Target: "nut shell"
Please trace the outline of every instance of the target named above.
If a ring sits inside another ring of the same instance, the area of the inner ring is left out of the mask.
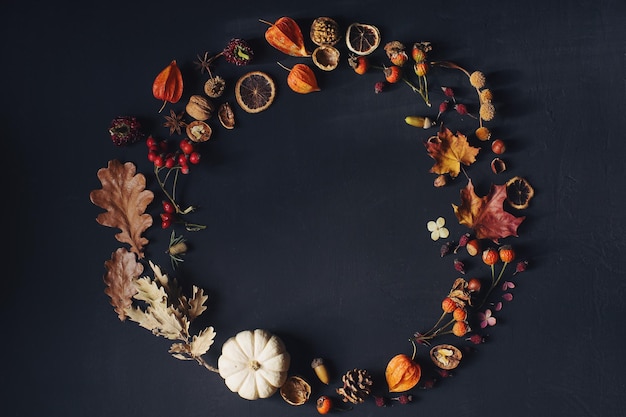
[[[305,380],[298,376],[290,376],[280,389],[280,393],[283,399],[290,405],[298,406],[307,402],[311,393],[311,385]]]
[[[462,358],[462,354],[460,350],[452,345],[446,344],[442,344],[433,347],[430,351],[430,356],[434,364],[440,368],[446,370],[450,370],[456,368],[459,364]]]
[[[310,33],[311,40],[318,46],[327,45],[334,45],[341,39],[341,35],[339,31],[339,25],[335,20],[329,17],[317,17],[312,23]]]
[[[186,130],[187,135],[191,141],[196,143],[205,142],[209,140],[212,134],[212,130],[210,126],[206,123],[202,121],[197,120],[192,122],[187,125]]]
[[[319,68],[325,71],[331,71],[338,67],[339,61],[340,53],[335,47],[328,45],[323,45],[318,47],[313,51],[312,55],[312,59],[315,65]]]
[[[206,120],[210,118],[214,110],[214,106],[210,100],[202,96],[198,95],[192,95],[185,109],[187,113],[196,120],[202,121]]]
[[[235,117],[232,108],[228,102],[222,103],[219,108],[217,114],[218,114],[218,118],[223,127],[227,129],[233,129],[235,125]]]

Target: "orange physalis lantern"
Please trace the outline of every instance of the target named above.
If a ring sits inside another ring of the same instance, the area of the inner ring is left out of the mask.
[[[154,97],[160,100],[163,100],[163,105],[159,111],[160,113],[168,102],[173,103],[177,103],[182,96],[183,88],[183,84],[182,75],[174,59],[171,63],[158,74],[153,83],[152,91]]]
[[[306,49],[302,32],[297,23],[292,18],[286,17],[281,17],[273,24],[263,20],[260,21],[271,25],[265,32],[265,39],[270,45],[282,52],[291,56],[303,57],[307,57],[311,55]]]
[[[412,358],[404,354],[398,354],[391,359],[388,364],[385,373],[385,375],[388,386],[389,392],[405,392],[417,385],[421,377],[421,368],[419,364],[415,362]]]

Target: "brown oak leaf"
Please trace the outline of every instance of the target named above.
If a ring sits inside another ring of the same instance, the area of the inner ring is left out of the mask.
[[[136,174],[136,166],[130,162],[123,164],[116,160],[111,160],[106,168],[99,169],[97,175],[102,184],[102,189],[91,191],[90,196],[92,203],[108,211],[97,215],[96,221],[101,225],[118,228],[122,231],[115,235],[117,241],[130,244],[130,250],[140,258],[144,257],[143,250],[149,241],[141,234],[154,223],[151,215],[145,213],[147,206],[152,202],[154,195],[152,191],[146,189],[146,178],[141,174]]]
[[[110,302],[118,314],[119,320],[124,321],[127,317],[125,310],[132,305],[132,297],[138,292],[134,282],[142,274],[144,269],[142,264],[138,262],[136,255],[124,248],[120,248],[111,254],[111,259],[105,262],[105,268],[108,270],[104,277],[104,281],[107,286],[104,292],[111,298]]]
[[[430,138],[425,142],[428,154],[436,161],[435,165],[430,169],[431,173],[440,174],[449,174],[452,178],[456,178],[460,172],[461,168],[461,164],[468,166],[476,161],[476,157],[480,149],[470,146],[465,135],[460,133],[454,134],[448,129],[442,126],[437,135]]]
[[[489,194],[483,197],[478,197],[474,190],[474,187],[471,180],[469,180],[467,186],[461,190],[461,206],[453,205],[454,212],[460,223],[474,230],[475,234],[478,239],[490,239],[498,244],[498,239],[510,236],[517,236],[517,230],[519,226],[525,218],[525,216],[517,217],[503,210],[503,204],[506,198],[506,185],[498,185],[492,184],[490,190]]]

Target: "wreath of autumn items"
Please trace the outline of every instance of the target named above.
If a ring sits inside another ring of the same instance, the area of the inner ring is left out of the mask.
[[[96,173],[103,188],[91,191],[90,200],[104,211],[96,219],[99,224],[120,230],[114,237],[126,246],[116,249],[105,263],[105,291],[121,322],[127,319],[172,342],[169,351],[176,359],[194,361],[222,377],[227,387],[247,400],[266,398],[279,392],[284,401],[293,406],[308,404],[315,387],[310,379],[315,376],[322,385],[314,407],[321,415],[372,400],[378,406],[411,403],[417,389],[432,388],[436,381],[460,366],[473,345],[485,342],[487,327],[494,326],[504,302],[512,301],[515,284],[505,273],[512,277],[525,270],[529,262],[518,259],[513,247],[499,240],[515,236],[526,216],[516,216],[514,211],[526,209],[535,192],[524,178],[516,176],[500,184],[492,184],[487,195],[478,195],[466,170],[475,163],[480,153],[493,152],[491,169],[497,176],[507,170],[501,155],[507,150],[503,139],[491,139],[491,131],[485,124],[496,116],[492,93],[481,71],[470,72],[451,62],[430,60],[432,45],[428,42],[415,42],[409,50],[397,39],[384,44],[384,64],[376,66],[372,53],[381,45],[380,31],[372,24],[352,23],[344,32],[331,17],[319,17],[311,23],[309,35],[316,48],[309,52],[297,21],[283,16],[273,23],[265,21],[265,41],[282,53],[305,60],[290,68],[278,63],[287,72],[286,83],[294,93],[307,94],[321,91],[314,70],[331,71],[339,67],[342,52],[336,47],[343,37],[348,53],[344,61],[358,76],[378,71],[381,77],[374,83],[374,94],[384,93],[390,84],[404,84],[414,91],[430,112],[434,87],[428,84],[428,74],[434,70],[461,70],[476,93],[476,105],[461,101],[451,86],[439,86],[442,98],[436,116],[418,115],[405,116],[405,124],[422,129],[437,127],[437,132],[424,141],[426,152],[435,161],[429,172],[435,175],[434,187],[450,186],[462,173],[468,181],[460,190],[460,203],[451,205],[456,219],[470,230],[456,241],[448,240],[440,246],[440,257],[454,256],[453,266],[457,276],[447,294],[442,294],[441,316],[428,330],[415,332],[410,339],[413,354],[399,353],[387,360],[383,381],[375,381],[367,369],[352,368],[338,377],[330,374],[323,358],[311,358],[311,375],[290,375],[291,357],[281,338],[263,329],[242,330],[224,343],[216,364],[209,364],[204,357],[214,343],[216,332],[211,325],[193,334],[190,325],[206,310],[207,294],[195,284],[187,295],[178,283],[145,255],[147,229],[153,226],[153,217],[145,211],[159,192],[162,196],[160,219],[162,229],[172,229],[167,252],[175,270],[187,251],[187,239],[173,230],[180,224],[187,233],[201,230],[206,226],[186,220],[196,207],[179,205],[176,187],[181,175],[189,174],[192,166],[199,163],[202,144],[210,139],[214,128],[208,123],[216,117],[222,127],[231,131],[236,126],[234,109],[228,101],[218,102],[229,86],[213,69],[221,56],[228,63],[243,67],[253,62],[254,52],[246,40],[234,38],[216,55],[199,55],[196,63],[201,74],[209,74],[202,92],[191,93],[183,111],[169,110],[162,125],[179,140],[158,139],[154,134],[145,134],[135,116],[115,117],[108,130],[114,145],[123,146],[144,140],[159,188],[156,192],[146,189],[146,175],[137,172],[135,163],[112,160]],[[240,108],[248,113],[260,113],[275,103],[276,83],[268,73],[254,69],[237,79],[233,93]],[[153,80],[152,95],[162,103],[158,113],[182,100],[185,84],[176,60],[172,60]],[[450,111],[476,120],[478,126],[468,136],[445,127],[441,119]],[[449,238],[445,217],[441,216],[425,225],[433,240]],[[467,278],[462,255],[479,258],[486,275]],[[470,144],[490,143],[489,150]],[[416,355],[426,346],[427,356]],[[475,116],[468,109],[468,104],[477,109]],[[444,337],[446,344],[434,342]]]

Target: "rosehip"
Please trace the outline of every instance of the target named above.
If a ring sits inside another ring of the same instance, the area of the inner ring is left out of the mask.
[[[162,222],[169,222],[171,223],[173,221],[174,217],[172,213],[167,213],[160,213],[160,215]]]
[[[499,251],[499,256],[502,261],[506,263],[508,263],[512,262],[515,258],[515,253],[511,246],[509,245],[505,245],[501,247],[500,247],[498,253]]]
[[[441,305],[442,309],[445,313],[451,313],[457,308],[457,304],[453,299],[449,297],[445,297],[442,301]]]
[[[455,321],[465,321],[467,318],[467,312],[464,308],[458,307],[453,311],[453,317]]]
[[[156,167],[163,167],[165,163],[165,162],[162,156],[161,155],[157,155],[154,159],[154,161],[153,162]]]
[[[426,75],[428,71],[428,64],[425,62],[419,62],[414,65],[414,71],[416,75],[421,77]]]
[[[317,399],[316,404],[316,408],[319,414],[326,414],[330,412],[332,408],[332,401],[329,397],[325,396],[322,396]]]
[[[482,254],[482,259],[485,264],[491,266],[496,264],[499,259],[499,255],[497,250],[493,248],[489,248],[485,250],[484,250]]]
[[[402,76],[402,72],[401,68],[395,65],[391,65],[393,66],[387,67],[383,70],[386,81],[390,83],[396,83],[400,80]]]
[[[462,321],[456,321],[453,326],[452,331],[453,334],[458,337],[461,337],[468,333],[469,329],[469,327],[466,322]]]
[[[187,139],[182,139],[179,146],[183,153],[188,155],[192,153],[194,149],[194,147],[192,143]]]
[[[157,145],[157,142],[155,138],[151,136],[150,136],[146,139],[146,143],[147,147],[152,148],[152,147]]]

